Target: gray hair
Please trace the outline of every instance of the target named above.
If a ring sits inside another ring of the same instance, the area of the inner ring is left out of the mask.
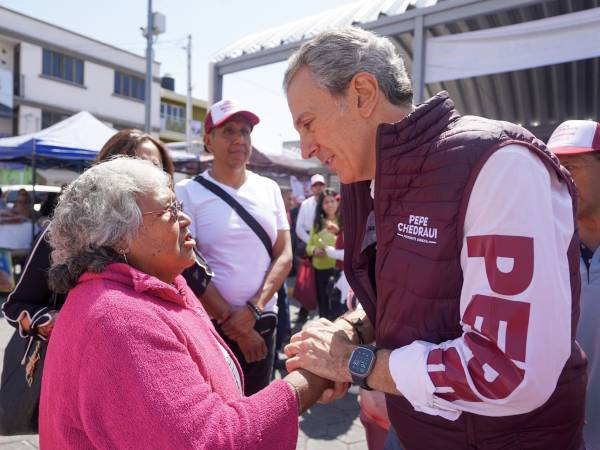
[[[136,236],[143,219],[142,214],[137,202],[138,198],[170,189],[170,177],[164,171],[147,161],[129,157],[119,156],[90,168],[69,185],[60,197],[47,236],[52,249],[49,276],[49,285],[55,292],[65,292],[75,285],[80,276],[87,270],[101,272],[107,264],[123,260],[116,246],[126,250]]]
[[[386,97],[393,105],[406,106],[412,104],[413,92],[402,58],[397,54],[394,46],[388,38],[381,37],[357,27],[349,26],[341,28],[323,32],[304,44],[288,61],[288,67],[285,73],[283,85],[286,94],[291,81],[295,75],[305,65],[315,77],[318,85],[334,96],[339,96],[344,94],[353,76],[360,72],[366,72],[371,74],[376,78],[380,88]]]

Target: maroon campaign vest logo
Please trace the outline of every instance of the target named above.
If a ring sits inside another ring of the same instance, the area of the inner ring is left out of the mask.
[[[429,225],[429,217],[425,216],[414,215],[410,214],[408,218],[408,223],[404,222],[399,222],[397,226],[397,231],[396,235],[401,238],[427,244],[437,244],[438,232],[438,228]]]

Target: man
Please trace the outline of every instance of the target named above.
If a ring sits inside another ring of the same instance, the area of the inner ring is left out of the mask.
[[[385,392],[391,422],[406,450],[530,448],[543,449],[580,449],[585,387],[585,361],[574,340],[579,304],[578,246],[574,228],[573,207],[574,185],[542,143],[524,129],[512,124],[459,114],[445,91],[416,107],[412,103],[412,89],[403,64],[390,40],[353,27],[322,33],[304,45],[289,61],[284,86],[304,157],[317,157],[338,174],[342,184],[346,275],[365,312],[348,313],[334,323],[320,319],[292,338],[286,349],[289,371],[301,367],[337,382],[338,394],[348,382]],[[376,350],[359,344],[376,341]]]
[[[600,249],[600,123],[593,121],[573,120],[564,122],[555,130],[548,143],[548,147],[560,160],[563,166],[571,172],[578,190],[577,222],[581,243],[580,273],[581,277],[581,309],[580,320],[577,332],[577,339],[588,357],[588,384],[586,402],[586,424],[584,428],[584,437],[588,449],[600,449]]]
[[[225,191],[253,217],[268,235],[272,256],[248,223],[224,200],[195,180],[188,179],[176,184],[177,197],[183,202],[185,212],[193,219],[191,230],[199,249],[209,263],[215,274],[201,300],[207,311],[218,325],[218,329],[239,360],[245,376],[245,393],[250,396],[270,383],[274,355],[276,294],[289,272],[292,259],[289,226],[279,187],[274,181],[247,170],[246,166],[252,152],[251,133],[260,118],[231,100],[223,100],[211,106],[205,120],[204,146],[214,157],[212,168],[204,172],[201,177]],[[265,330],[263,326],[268,315],[273,317],[273,323]]]

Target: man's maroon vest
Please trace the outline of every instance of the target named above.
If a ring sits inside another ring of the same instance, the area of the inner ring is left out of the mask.
[[[482,166],[496,150],[510,144],[518,144],[529,148],[568,185],[574,204],[576,199],[573,183],[544,145],[525,129],[512,124],[471,116],[459,116],[447,94],[442,92],[423,104],[400,123],[380,125],[377,136],[377,161],[375,201],[370,197],[369,182],[353,183],[342,187],[345,242],[345,265],[347,278],[375,327],[378,347],[393,349],[421,340],[437,344],[461,336],[460,297],[463,281],[460,261],[465,213],[472,187]],[[402,397],[387,395],[389,416],[406,449],[521,448],[567,449],[579,442],[585,389],[585,359],[574,340],[579,311],[579,246],[575,232],[568,253],[572,298],[572,353],[564,368],[555,392],[543,406],[528,414],[495,418],[464,413],[455,422],[418,412]],[[407,223],[410,215],[428,218],[428,227],[438,229],[434,238],[434,246],[396,237],[399,222]],[[375,217],[376,253],[373,246],[364,248],[363,242],[368,216],[373,209]]]

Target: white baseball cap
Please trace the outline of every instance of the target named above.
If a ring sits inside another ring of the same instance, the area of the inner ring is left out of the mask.
[[[219,127],[230,119],[237,115],[246,118],[253,127],[260,121],[257,115],[248,110],[243,108],[236,100],[224,99],[214,104],[210,107],[204,123],[205,133],[210,133],[215,128]]]
[[[550,138],[547,145],[548,149],[557,155],[570,155],[600,151],[600,123],[594,121],[584,120],[570,120],[564,122],[557,127]]]
[[[312,176],[310,180],[311,184],[312,187],[314,184],[321,183],[325,185],[326,183],[324,177],[320,174],[316,174]]]

